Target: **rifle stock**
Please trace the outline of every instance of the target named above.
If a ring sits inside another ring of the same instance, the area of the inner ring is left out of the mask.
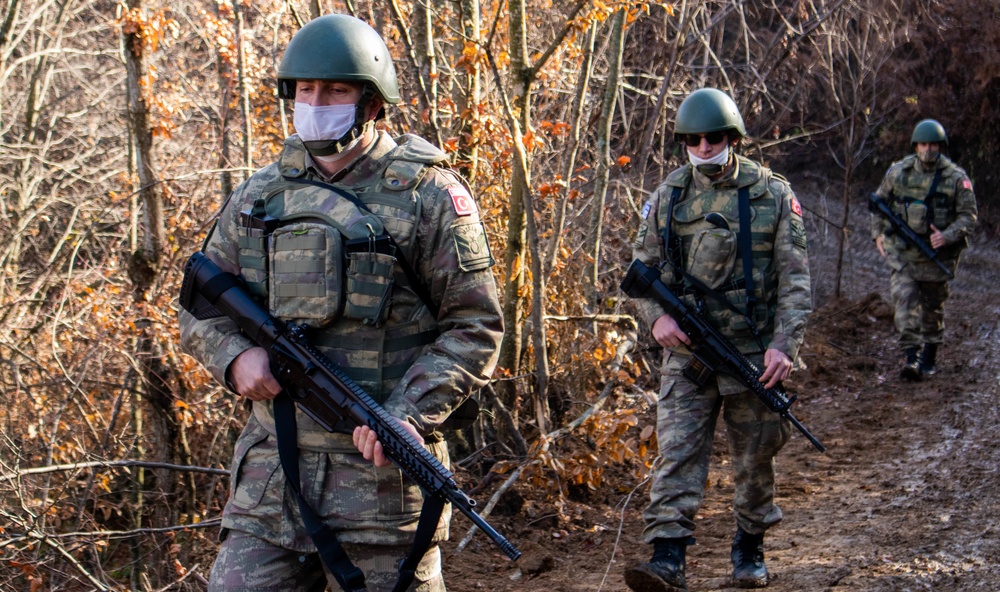
[[[718,367],[734,376],[771,410],[785,418],[802,433],[819,452],[825,452],[826,448],[793,416],[789,410],[796,396],[789,396],[780,385],[768,389],[758,380],[763,373],[725,337],[695,311],[676,296],[660,279],[659,268],[648,266],[640,260],[634,260],[621,283],[621,289],[629,296],[635,298],[654,298],[692,340],[692,362],[684,371],[684,376],[701,386]]]
[[[872,193],[869,198],[869,210],[885,218],[889,222],[891,229],[890,233],[894,233],[901,237],[906,243],[917,249],[940,268],[950,279],[954,279],[954,273],[939,258],[938,252],[933,248],[890,208],[888,204],[876,194]]]
[[[521,552],[472,509],[477,503],[459,488],[451,471],[426,449],[337,365],[309,343],[302,327],[276,319],[258,304],[243,287],[238,277],[223,271],[203,253],[197,252],[186,263],[180,304],[198,320],[225,315],[234,321],[243,333],[269,353],[273,373],[300,408],[329,432],[337,431],[338,426],[364,425],[375,431],[386,455],[428,495],[442,497],[463,513],[513,560],[519,559]]]

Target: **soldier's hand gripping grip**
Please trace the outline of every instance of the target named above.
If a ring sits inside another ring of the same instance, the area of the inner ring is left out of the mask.
[[[925,256],[939,267],[950,279],[954,278],[953,271],[939,259],[939,254],[899,216],[894,212],[888,204],[875,193],[871,193],[869,199],[869,210],[880,215],[889,222],[891,229],[890,233],[894,233],[901,237],[906,243],[917,249]]]
[[[762,373],[751,360],[743,354],[722,334],[696,311],[687,305],[671,291],[669,287],[660,280],[660,270],[635,259],[628,270],[620,288],[628,295],[635,298],[645,297],[655,299],[690,338],[692,343],[691,348],[695,358],[702,361],[707,369],[719,368],[736,378],[766,405],[769,409],[785,418],[804,435],[817,450],[824,453],[826,448],[788,411],[796,398],[787,394],[780,385],[766,389],[759,379]]]

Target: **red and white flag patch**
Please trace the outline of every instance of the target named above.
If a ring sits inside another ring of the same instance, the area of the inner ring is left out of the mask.
[[[446,189],[451,197],[456,214],[460,216],[465,216],[475,214],[478,210],[475,202],[465,187],[461,186],[451,186]]]
[[[798,200],[793,196],[791,200],[791,205],[792,211],[796,214],[801,217],[802,215],[802,209],[800,204]]]
[[[972,185],[970,180],[965,178],[962,182],[962,188],[967,190],[971,190],[972,189]]]

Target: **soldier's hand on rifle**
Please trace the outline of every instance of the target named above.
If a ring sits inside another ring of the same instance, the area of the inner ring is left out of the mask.
[[[353,440],[354,444],[363,455],[364,458],[373,462],[376,467],[383,467],[389,465],[392,461],[385,455],[381,444],[377,439],[376,433],[366,426],[359,426],[354,429],[353,436]],[[424,440],[417,431],[416,427],[407,422],[393,418],[422,445]]]
[[[253,401],[261,401],[273,399],[281,392],[282,388],[270,371],[268,353],[263,347],[255,347],[245,351],[235,358],[228,368],[228,382],[233,386],[237,393]]]
[[[654,322],[651,333],[655,340],[663,347],[672,348],[680,346],[681,344],[690,345],[690,339],[680,328],[674,319],[668,314],[664,314]]]
[[[764,360],[765,369],[759,380],[763,383],[766,388],[772,388],[785,379],[790,375],[793,365],[792,361],[787,355],[780,351],[775,349],[767,349],[765,353]]]
[[[930,244],[932,248],[936,250],[939,249],[947,244],[947,242],[942,232],[938,229],[932,224],[930,226],[931,232],[930,237]]]
[[[886,256],[886,252],[884,246],[884,235],[879,235],[874,240],[876,247],[882,257],[885,258]]]

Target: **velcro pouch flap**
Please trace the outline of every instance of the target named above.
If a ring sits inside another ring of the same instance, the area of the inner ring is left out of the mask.
[[[272,235],[270,249],[269,305],[273,314],[280,318],[316,328],[325,326],[336,320],[342,312],[344,298],[342,237],[337,229],[322,223],[308,222],[296,222],[277,229]]]

